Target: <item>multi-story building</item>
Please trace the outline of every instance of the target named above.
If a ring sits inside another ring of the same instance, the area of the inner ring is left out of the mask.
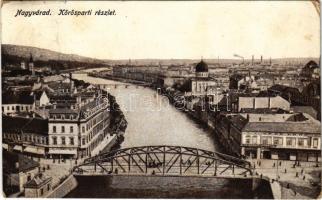
[[[81,158],[92,155],[93,151],[103,139],[107,137],[107,128],[109,124],[109,118],[108,103],[106,99],[96,98],[96,99],[85,104],[78,109],[66,108],[60,108],[52,109],[49,114],[49,144],[51,148],[48,153],[50,157],[55,158],[65,155],[65,157]]]
[[[260,159],[262,158],[271,159],[300,160],[301,161],[320,161],[321,157],[320,122],[314,119],[309,114],[296,113],[290,114],[286,113],[282,114],[248,114],[222,114],[217,117],[216,124],[216,133],[220,136],[222,144],[233,154],[243,157],[250,157]]]
[[[56,98],[48,112],[48,119],[15,117],[3,116],[3,145],[6,149],[21,152],[32,157],[56,159],[70,158],[75,159],[87,157],[98,153],[115,135],[109,137],[108,132],[108,128],[110,121],[109,102],[100,89],[95,92],[80,93],[75,97],[64,103],[62,98]],[[105,145],[99,145],[104,142]]]

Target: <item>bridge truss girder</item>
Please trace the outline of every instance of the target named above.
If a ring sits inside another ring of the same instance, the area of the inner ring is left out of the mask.
[[[143,147],[126,148],[102,154],[88,159],[82,164],[74,168],[74,173],[79,174],[127,174],[166,175],[180,175],[184,176],[191,175],[228,176],[232,176],[248,174],[252,174],[252,170],[250,164],[245,161],[228,155],[195,148],[175,146],[145,146]]]

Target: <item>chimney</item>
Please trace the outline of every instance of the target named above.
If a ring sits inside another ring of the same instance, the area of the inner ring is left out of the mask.
[[[260,63],[262,64],[263,60],[263,56],[261,54],[261,59]]]
[[[252,55],[252,65],[254,65],[254,55]]]
[[[246,117],[247,121],[248,123],[249,121],[249,117],[250,119],[249,114],[247,114],[247,119]]]

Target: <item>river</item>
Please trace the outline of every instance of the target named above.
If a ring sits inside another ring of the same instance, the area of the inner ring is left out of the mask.
[[[178,110],[168,103],[168,99],[166,97],[158,95],[157,92],[149,88],[137,87],[134,85],[126,88],[124,86],[110,87],[109,92],[115,97],[123,112],[128,123],[124,141],[121,145],[122,148],[131,147],[150,145],[171,145],[193,147],[212,151],[216,151],[218,149],[212,135],[202,126],[197,123],[184,113]],[[102,84],[111,84],[115,83],[120,84],[124,84],[115,81],[91,77],[85,74],[73,74],[74,78],[91,83]]]
[[[197,123],[183,112],[178,110],[168,103],[167,97],[157,95],[155,91],[149,88],[137,87],[135,85],[127,87],[120,85],[119,86],[110,88],[109,92],[115,97],[117,102],[120,106],[128,122],[128,125],[120,148],[132,147],[150,145],[172,145],[192,147],[213,151],[218,151],[218,146],[212,134],[203,126]],[[78,187],[65,197],[80,198],[185,198],[252,198],[256,197],[271,198],[271,192],[266,190],[270,187],[261,187],[260,191],[255,194],[250,189],[249,180],[235,180],[191,178],[169,177],[153,177],[152,179],[146,176],[139,177],[105,176],[99,176],[95,177],[78,177]],[[73,77],[90,83],[103,84],[124,84],[119,82],[98,78],[90,77],[85,74],[74,74]]]

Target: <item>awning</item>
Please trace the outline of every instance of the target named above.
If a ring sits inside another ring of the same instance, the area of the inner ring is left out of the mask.
[[[28,146],[24,149],[24,152],[27,152],[37,154],[44,155],[45,153],[45,149],[40,147],[36,147]]]
[[[51,154],[70,154],[75,155],[77,154],[77,150],[76,149],[72,149],[60,148],[62,149],[54,148],[56,149],[51,148],[48,153]]]
[[[2,147],[7,150],[8,150],[8,144],[2,144]]]
[[[22,151],[22,147],[23,146],[15,145],[13,149],[14,150],[18,151]]]

